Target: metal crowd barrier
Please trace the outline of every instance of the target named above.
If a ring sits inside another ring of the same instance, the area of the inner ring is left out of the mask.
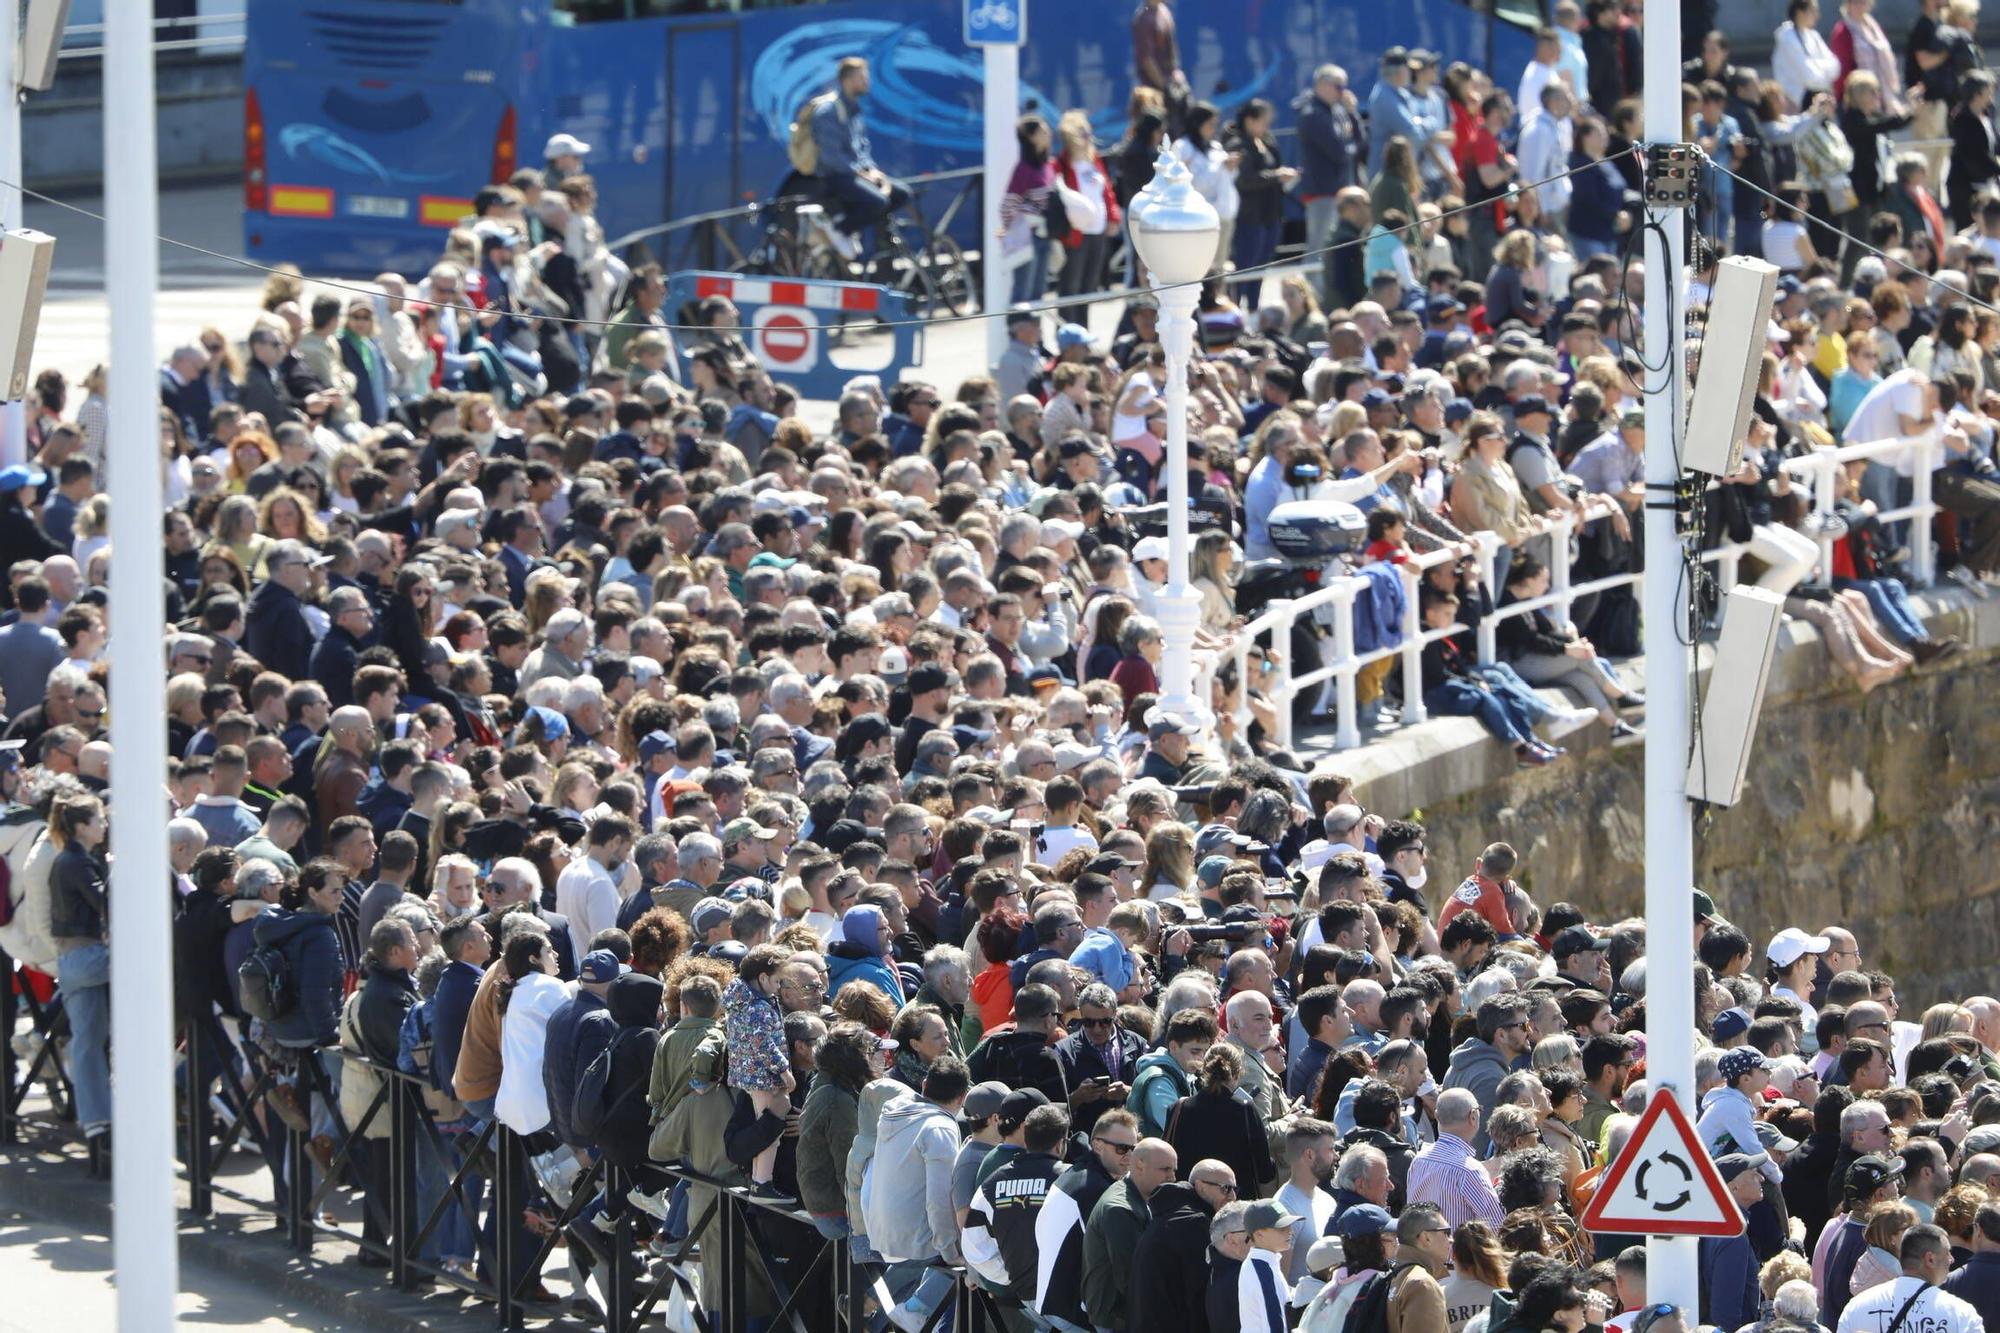
[[[629,1333],[645,1325],[675,1292],[700,1333],[748,1333],[753,1319],[797,1333],[869,1333],[889,1298],[878,1264],[855,1262],[847,1239],[823,1238],[807,1213],[747,1194],[747,1177],[717,1177],[674,1164],[653,1164],[689,1192],[686,1233],[652,1266],[637,1251],[632,1173],[602,1161],[585,1164],[549,1234],[534,1238],[520,1219],[538,1190],[525,1140],[495,1120],[454,1148],[422,1102],[427,1080],[370,1061],[382,1084],[354,1124],[348,1124],[319,1049],[297,1051],[297,1068],[279,1067],[254,1043],[232,1043],[218,1017],[182,1025],[180,1158],[188,1189],[187,1214],[202,1223],[214,1220],[218,1197],[275,1218],[285,1248],[305,1256],[323,1239],[352,1245],[358,1262],[385,1269],[386,1284],[405,1293],[434,1281],[492,1306],[496,1327],[511,1331],[534,1321],[568,1318],[569,1311],[531,1300],[559,1235],[589,1250],[609,1333]],[[1,1150],[80,1141],[61,1045],[60,1008],[9,988],[0,1009]],[[953,1268],[955,1286],[928,1326],[958,1333],[1007,1333],[1005,1302]],[[332,1157],[323,1172],[308,1147],[310,1135],[286,1127],[268,1103],[274,1086],[297,1078],[300,1105],[319,1108],[331,1120]],[[374,1151],[388,1155],[387,1198],[362,1193],[363,1227],[336,1221],[325,1210],[349,1171]],[[454,1199],[475,1231],[476,1266],[471,1276],[421,1258]],[[226,1182],[218,1168],[238,1147],[255,1148],[269,1168],[270,1198]],[[448,1166],[443,1192],[427,1202],[419,1191],[419,1155],[427,1151]],[[23,997],[34,1037],[25,1059],[12,1046]],[[616,1216],[604,1225],[578,1221],[601,1191]],[[47,1110],[27,1106],[39,1086],[49,1100]],[[695,1264],[715,1266],[704,1282],[690,1275]],[[711,1310],[702,1304],[704,1286],[719,1294]],[[367,1137],[386,1118],[387,1138]],[[2,953],[9,979],[18,973]]]

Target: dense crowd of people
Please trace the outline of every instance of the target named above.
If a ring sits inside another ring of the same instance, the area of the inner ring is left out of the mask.
[[[599,1269],[628,1210],[657,1251],[718,1255],[704,1181],[739,1187],[810,1309],[831,1311],[818,1245],[843,1239],[896,1328],[937,1327],[959,1280],[990,1295],[1010,1329],[1185,1333],[1977,1329],[2000,1314],[2000,1000],[1975,995],[1901,1018],[1894,979],[1865,967],[1866,922],[1752,939],[1692,894],[1699,1128],[1747,1226],[1703,1245],[1699,1309],[1649,1299],[1643,1245],[1576,1224],[1645,1099],[1646,931],[1557,889],[1532,897],[1509,844],[1430,877],[1424,824],[1364,810],[1349,779],[1280,747],[1264,644],[1213,676],[1214,726],[1159,708],[1165,545],[1139,509],[1162,492],[1167,401],[1155,302],[1138,294],[1106,345],[1081,306],[1010,312],[1005,355],[951,386],[856,377],[822,432],[748,352],[726,297],[669,312],[661,273],[616,263],[591,219],[585,144],[557,135],[548,165],[489,188],[429,273],[332,290],[279,274],[249,329],[204,331],[161,369],[173,943],[190,1115],[276,1071],[250,1132],[284,1190],[286,1134],[361,1195],[367,1237],[390,1234],[388,1116],[340,1151],[390,1069],[421,1093],[420,1216],[444,1203],[423,1259],[470,1280],[561,1222],[572,1277]],[[1476,622],[1548,591],[1561,517],[1576,518],[1575,581],[1634,569],[1644,433],[1637,338],[1636,6],[1560,0],[1516,92],[1425,52],[1388,51],[1364,107],[1330,65],[1296,101],[1296,168],[1256,99],[1225,129],[1181,74],[1170,7],[1146,0],[1135,21],[1136,92],[1128,137],[1101,155],[1083,113],[1025,118],[1005,215],[1020,300],[1090,294],[1119,259],[1118,219],[1167,142],[1226,221],[1192,375],[1190,478],[1207,514],[1191,568],[1207,649],[1238,631],[1237,573],[1274,553],[1269,516],[1287,499],[1343,500],[1366,512],[1376,631],[1400,635],[1401,563],[1449,548],[1418,582],[1427,708],[1478,717],[1531,765],[1586,725],[1633,735],[1644,698],[1612,661],[1637,651],[1637,606],[1623,590],[1500,621],[1498,661],[1479,660]],[[1937,562],[1977,596],[2000,563],[1993,423],[2000,418],[2000,200],[1989,194],[1992,82],[1966,38],[1968,0],[1927,3],[1900,61],[1861,0],[1821,40],[1815,0],[1794,0],[1767,81],[1710,32],[1689,55],[1689,130],[1710,156],[1689,310],[1696,331],[1717,256],[1761,253],[1785,270],[1742,469],[1704,494],[1708,539],[1748,543],[1745,576],[1782,593],[1865,690],[1950,651],[1908,600],[1910,525],[1878,521],[1934,462]],[[106,419],[101,370],[78,387],[44,373],[29,415],[33,461],[0,471],[3,945],[52,1023],[10,1034],[20,1056],[59,1040],[77,1127],[111,1152],[108,999],[113,949],[107,886]],[[1849,465],[1836,513],[1814,515],[1782,464],[1833,446],[1900,438],[1935,447]],[[533,1162],[506,1217],[484,1156],[448,1191],[491,1122],[522,1138]],[[1263,287],[1293,192],[1325,273]],[[847,61],[832,123],[866,171],[865,65]],[[1391,721],[1401,696],[1385,661],[1355,682],[1370,722]],[[634,1184],[571,1209],[580,1166],[603,1161]],[[1948,107],[1952,147],[1884,156],[1905,124],[1936,136]],[[1471,539],[1498,538],[1489,588]]]

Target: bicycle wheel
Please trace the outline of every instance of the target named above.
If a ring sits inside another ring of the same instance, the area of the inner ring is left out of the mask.
[[[900,241],[883,245],[864,263],[861,280],[878,283],[905,296],[910,314],[918,318],[929,317],[938,300],[938,293],[927,263],[915,255]]]
[[[929,268],[938,303],[944,313],[955,315],[968,313],[975,305],[975,286],[972,268],[958,243],[948,235],[938,234],[931,238],[924,259]]]

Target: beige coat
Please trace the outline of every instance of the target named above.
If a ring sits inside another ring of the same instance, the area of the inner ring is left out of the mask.
[[[1528,501],[1514,473],[1504,460],[1489,464],[1475,455],[1467,455],[1450,493],[1450,516],[1454,524],[1467,532],[1493,531],[1509,546],[1517,546],[1530,535],[1527,531],[1532,515]]]

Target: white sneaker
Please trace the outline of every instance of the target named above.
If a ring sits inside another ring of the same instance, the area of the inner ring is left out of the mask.
[[[821,217],[815,219],[818,228],[828,243],[842,259],[852,262],[859,257],[861,245],[859,238]]]
[[[666,1201],[667,1191],[663,1190],[659,1195],[649,1194],[634,1186],[627,1194],[628,1201],[634,1206],[658,1220],[665,1221],[668,1215],[668,1210]]]
[[[1553,740],[1574,732],[1598,720],[1595,710],[1587,708],[1558,709],[1547,718],[1545,730],[1547,738]]]

